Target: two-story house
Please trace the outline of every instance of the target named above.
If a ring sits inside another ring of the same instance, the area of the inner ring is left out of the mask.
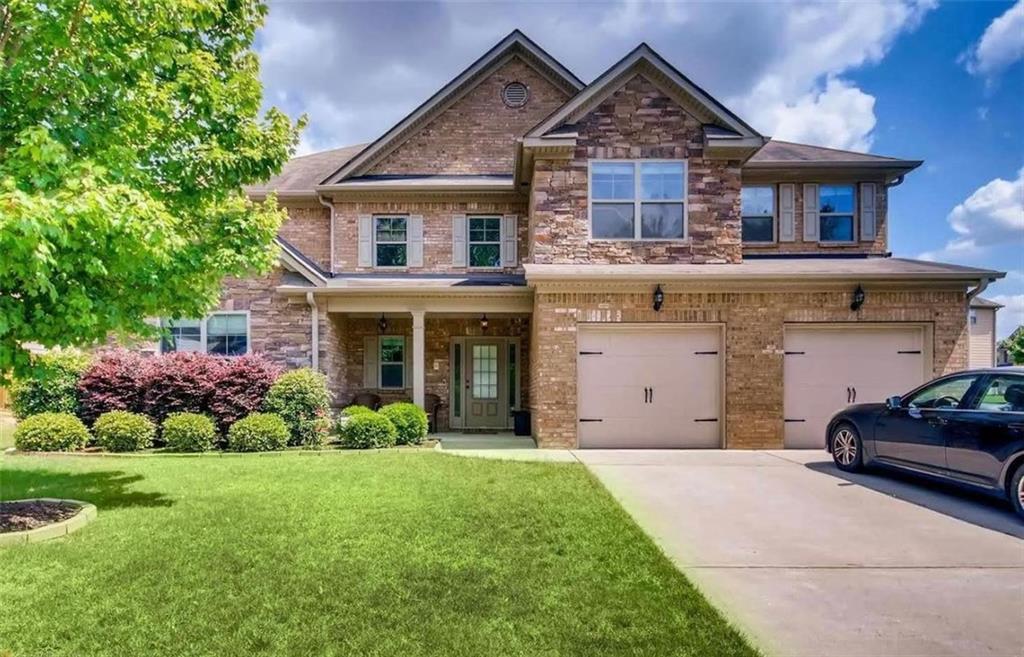
[[[698,447],[769,448],[824,445],[824,424],[832,412],[849,403],[881,399],[968,364],[968,303],[999,272],[889,257],[887,241],[888,197],[920,162],[776,141],[763,136],[643,44],[587,85],[519,31],[513,32],[376,141],[295,158],[264,186],[248,190],[255,199],[274,191],[290,217],[280,232],[280,267],[269,276],[227,282],[221,310],[202,320],[173,322],[167,348],[196,348],[221,353],[259,351],[290,366],[309,366],[324,371],[340,406],[362,392],[423,403],[429,394],[441,398],[441,430],[506,430],[516,409],[530,410],[534,437],[541,447]]]

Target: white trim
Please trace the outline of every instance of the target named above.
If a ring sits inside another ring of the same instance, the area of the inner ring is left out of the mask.
[[[777,184],[771,183],[743,185],[741,189],[741,245],[762,246],[776,245],[779,241],[779,210],[780,196]],[[742,238],[742,220],[748,216],[743,213],[742,204],[742,189],[757,189],[759,188],[770,189],[772,194],[772,209],[770,215],[748,215],[753,218],[762,218],[766,216],[770,216],[772,220],[772,239],[768,240],[754,241],[747,241]]]
[[[587,209],[588,237],[589,241],[611,242],[671,242],[680,243],[689,241],[688,226],[688,177],[689,169],[687,159],[658,159],[594,158],[587,161]],[[683,189],[681,199],[649,199],[645,200],[641,198],[641,172],[642,164],[667,163],[682,164]],[[594,163],[633,163],[634,191],[632,200],[626,199],[593,199],[593,187],[592,180]],[[679,238],[642,238],[642,207],[643,203],[654,204],[683,204],[683,236]],[[634,237],[628,238],[594,237],[592,211],[595,202],[599,204],[626,204],[630,202],[634,203]]]
[[[370,242],[371,246],[372,266],[375,270],[390,271],[403,271],[409,269],[410,249],[410,215],[399,213],[382,213],[372,215],[371,224],[371,238]],[[401,242],[396,241],[392,242],[384,242],[378,243],[377,236],[377,222],[381,219],[397,219],[399,218],[405,220],[405,240]],[[406,265],[390,266],[382,266],[377,264],[379,244],[394,245],[399,244],[405,246]]]
[[[402,390],[406,389],[405,383],[407,374],[406,370],[407,354],[405,350],[408,348],[406,336],[390,334],[377,336],[377,384],[376,389],[381,390]],[[398,363],[391,362],[385,363],[382,357],[382,347],[384,339],[396,339],[402,341],[402,361]],[[384,386],[383,381],[383,367],[385,364],[390,365],[394,365],[398,364],[402,366],[402,384],[399,386]]]
[[[221,354],[210,354],[215,356],[230,357],[252,353],[251,314],[249,310],[220,310],[211,312],[197,320],[193,318],[176,318],[179,320],[198,321],[200,330],[200,347],[198,351],[188,353],[198,353],[209,354],[208,331],[207,324],[210,318],[219,315],[244,315],[246,323],[246,349],[244,354],[229,355]],[[163,345],[164,341],[162,335],[157,344],[157,352],[161,354],[166,353],[174,353],[174,351],[165,351]],[[173,321],[173,318],[159,318],[159,325],[161,329],[165,328],[164,321]]]

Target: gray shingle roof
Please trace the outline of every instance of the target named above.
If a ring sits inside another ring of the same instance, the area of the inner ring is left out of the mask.
[[[975,297],[971,302],[970,307],[975,308],[991,308],[996,309],[1004,307],[1003,305],[990,300],[979,297]]]
[[[870,154],[789,142],[772,139],[747,161],[747,166],[772,165],[776,164],[783,165],[817,164],[886,166],[898,167],[903,166],[917,166],[921,162],[914,160],[907,160]]]
[[[261,185],[248,186],[244,189],[248,194],[258,195],[273,191],[284,194],[291,193],[313,193],[315,188],[321,181],[343,165],[365,148],[366,144],[359,144],[319,152],[293,158],[286,163],[279,174]]]

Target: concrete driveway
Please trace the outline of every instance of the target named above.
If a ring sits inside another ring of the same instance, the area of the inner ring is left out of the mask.
[[[1005,505],[908,479],[876,474],[847,475],[836,470],[824,452],[645,451],[574,451],[575,457],[587,465],[663,549],[736,625],[768,654],[782,657],[983,656],[1016,657],[1024,656],[1024,527]]]

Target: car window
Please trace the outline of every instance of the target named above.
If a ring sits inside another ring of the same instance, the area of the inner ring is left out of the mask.
[[[977,375],[973,375],[944,380],[930,385],[919,391],[903,402],[911,408],[935,408],[956,409],[960,407],[961,402],[977,379]]]
[[[1004,375],[998,375],[991,379],[982,395],[978,406],[979,410],[1010,412],[1024,412],[1024,376]]]

